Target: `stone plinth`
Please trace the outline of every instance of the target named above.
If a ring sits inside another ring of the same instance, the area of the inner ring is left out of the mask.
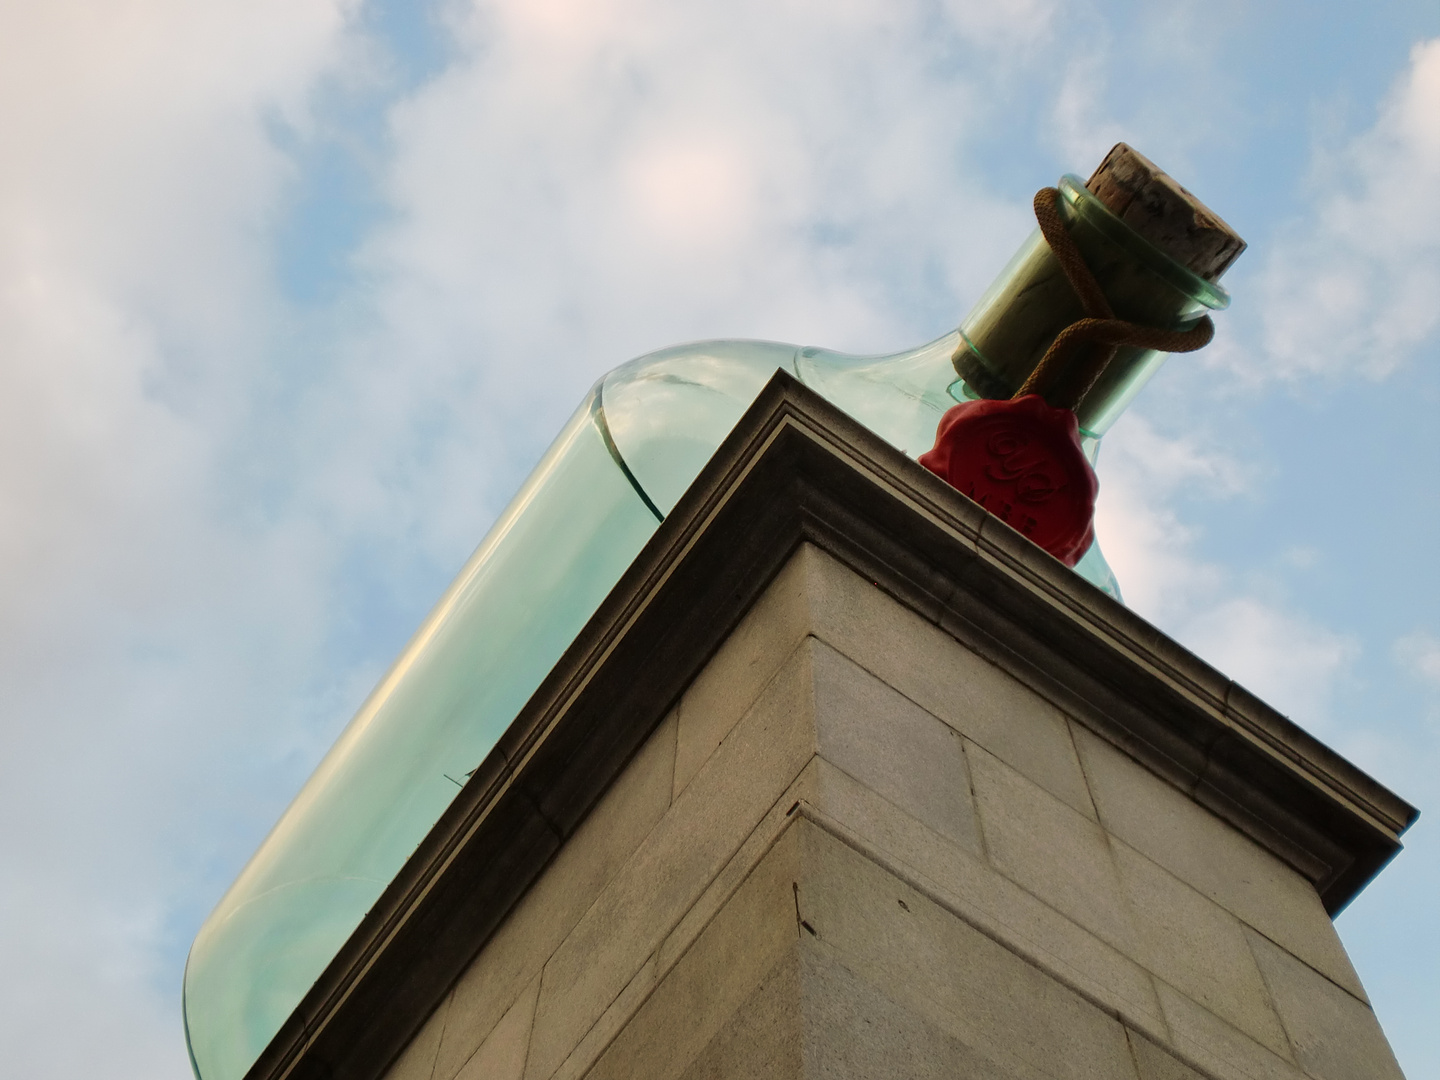
[[[548,1080],[552,1078],[973,1077],[991,1080],[1383,1080],[1401,1075],[1330,919],[1394,853],[1414,809],[791,380],[777,377],[250,1075],[413,1080]]]

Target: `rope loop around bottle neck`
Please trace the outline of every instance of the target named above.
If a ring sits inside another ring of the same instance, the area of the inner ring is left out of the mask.
[[[1042,233],[1085,310],[1087,316],[1070,324],[1056,336],[1039,363],[1013,397],[1040,394],[1055,407],[1075,410],[1121,346],[1133,346],[1167,352],[1192,352],[1210,343],[1214,333],[1213,321],[1206,315],[1187,330],[1165,330],[1117,318],[1107,298],[1061,218],[1058,207],[1060,192],[1052,186],[1037,191],[1032,205]],[[1065,372],[1075,351],[1086,344],[1094,346],[1067,389],[1057,398],[1048,397],[1045,392]]]

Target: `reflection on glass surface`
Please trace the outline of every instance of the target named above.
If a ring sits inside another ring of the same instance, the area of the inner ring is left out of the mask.
[[[604,377],[582,404],[385,678],[368,699],[205,923],[192,947],[185,976],[184,1014],[192,1062],[201,1080],[240,1080],[542,680],[776,369],[785,369],[912,457],[931,447],[941,413],[966,392],[951,363],[959,332],[891,357],[860,357],[766,342],[711,342],[666,349],[624,365]],[[1114,593],[1114,581],[1096,547],[1076,570]]]

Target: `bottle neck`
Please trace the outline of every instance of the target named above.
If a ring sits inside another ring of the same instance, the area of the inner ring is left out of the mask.
[[[1061,331],[1087,314],[1040,230],[1036,228],[962,323],[960,347],[954,357],[954,369],[975,397],[1010,398],[1030,375]],[[1207,312],[1228,306],[1226,291],[1174,262],[1111,213],[1075,176],[1060,182],[1057,207],[1063,223],[1119,318],[1155,327],[1183,330]],[[1121,348],[1075,408],[1083,434],[1095,439],[1104,434],[1166,359],[1166,353],[1132,346]]]

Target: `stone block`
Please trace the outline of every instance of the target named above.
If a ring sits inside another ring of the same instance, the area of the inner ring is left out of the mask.
[[[1040,1074],[1024,1068],[1019,1072],[1001,1066],[912,1009],[895,1002],[814,943],[801,940],[799,991],[803,993],[803,1052],[805,1076],[835,1080],[952,1080],[957,1077],[978,1080],[1040,1080]]]
[[[774,844],[673,968],[663,975],[649,996],[586,1075],[593,1080],[622,1080],[639,1075],[651,1080],[676,1080],[724,1027],[783,958],[795,951],[799,930],[795,910],[794,888],[798,874],[797,835],[791,828]]]
[[[801,551],[791,557],[686,690],[677,706],[679,720],[674,787],[677,796],[784,664],[795,647],[809,633],[811,621],[807,598],[809,563],[804,554],[810,545],[802,545]]]
[[[1402,1073],[1371,1007],[1267,939],[1251,931],[1248,938],[1294,1050],[1294,1056],[1305,1071],[1320,1080],[1403,1080]]]
[[[681,1080],[798,1080],[803,1074],[801,1026],[801,991],[798,953],[793,950],[775,966],[760,986],[712,1039],[681,1076]]]
[[[673,716],[659,726],[515,908],[455,985],[444,1035],[435,1064],[434,1080],[451,1080],[607,885],[663,816],[671,801],[676,726]]]
[[[979,747],[967,742],[966,748],[987,855],[992,865],[1025,889],[1127,955],[1136,956],[1136,937],[1107,837],[1101,827]]]
[[[978,855],[980,847],[961,736],[897,691],[823,643],[814,648],[815,707],[819,755],[953,843]]]
[[[1143,1035],[1132,1030],[1128,1032],[1132,1051],[1140,1080],[1207,1080],[1204,1076]]]
[[[825,553],[807,545],[801,552],[809,575],[815,635],[1081,813],[1094,816],[1064,714],[1029,688]]]
[[[810,638],[806,640],[686,787],[666,815],[582,917],[545,966],[526,1077],[550,1077],[730,859],[814,754],[813,685]]]
[[[815,767],[823,763],[815,756],[766,814],[632,980],[585,1035],[554,1075],[554,1080],[574,1080],[586,1073],[646,1000],[657,981],[674,968],[751,875],[758,863],[769,853],[793,821],[794,813],[807,795]]]
[[[811,823],[801,822],[792,829],[802,837],[802,875],[797,896],[798,913],[813,932],[813,947],[877,989],[885,997],[1000,1067],[1021,1077],[1042,1076],[1055,1080],[1135,1080],[1136,1074],[1121,1023],[1010,950],[986,936],[885,869]]]
[[[821,758],[807,768],[807,796],[834,828],[843,829],[849,843],[876,861],[894,868],[899,876],[943,906],[1138,1029],[1150,1033],[1164,1033],[1164,1023],[1150,975],[1140,965],[974,857]]]
[[[1295,1066],[1162,981],[1157,987],[1170,1031],[1170,1043],[1178,1055],[1194,1063],[1217,1080],[1304,1080],[1304,1074]]]
[[[657,982],[659,968],[658,957],[653,953],[630,980],[616,998],[589,1029],[551,1076],[551,1080],[577,1080],[584,1076],[647,999]]]
[[[1290,1055],[1285,1035],[1271,1006],[1240,921],[1203,895],[1123,843],[1114,840],[1112,847],[1138,931],[1137,959],[1160,978],[1284,1058]]]
[[[822,763],[818,757],[812,757],[792,783],[774,802],[761,820],[665,938],[655,953],[657,970],[662,974],[669,971],[685,953],[751,874],[755,867],[792,823],[791,818],[808,795],[816,767]]]
[[[456,1080],[522,1080],[540,980],[538,973],[460,1070]]]
[[[1076,726],[1076,741],[1102,824],[1114,835],[1360,997],[1365,993],[1314,887],[1290,867],[1174,787],[1097,736]]]

